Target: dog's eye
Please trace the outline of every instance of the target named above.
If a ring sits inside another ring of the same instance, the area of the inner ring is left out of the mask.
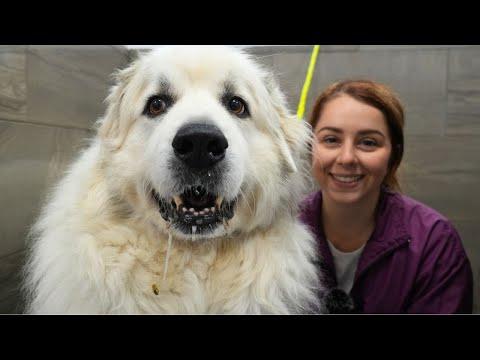
[[[241,98],[238,97],[234,97],[229,100],[228,105],[229,110],[236,115],[240,117],[248,115],[247,105],[246,104]]]
[[[166,100],[160,97],[156,96],[152,98],[148,101],[147,107],[147,111],[148,115],[153,116],[157,116],[165,112],[167,108],[168,105]]]

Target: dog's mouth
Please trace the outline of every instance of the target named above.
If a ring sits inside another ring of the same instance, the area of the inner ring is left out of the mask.
[[[152,196],[158,205],[160,213],[163,219],[169,222],[185,234],[204,234],[212,231],[220,224],[231,219],[234,215],[236,200],[226,201],[223,197],[210,193],[203,186],[193,186],[185,189],[181,194],[173,196],[168,199],[160,197],[158,193],[153,189]]]

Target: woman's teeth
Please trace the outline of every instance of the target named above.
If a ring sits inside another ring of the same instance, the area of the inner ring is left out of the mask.
[[[362,175],[350,175],[346,176],[342,175],[336,175],[332,174],[332,177],[337,180],[341,182],[347,183],[351,183],[355,182],[359,180],[364,176]]]

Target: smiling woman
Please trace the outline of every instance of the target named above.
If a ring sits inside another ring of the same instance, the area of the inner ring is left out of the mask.
[[[429,207],[399,193],[400,188],[396,175],[403,153],[404,112],[400,102],[392,91],[384,85],[366,80],[333,83],[316,100],[310,120],[315,136],[312,161],[312,172],[321,189],[303,201],[301,218],[315,234],[322,258],[321,267],[329,290],[323,293],[330,312],[395,313],[471,313],[473,297],[471,267],[457,232],[448,219]]]
[[[360,102],[349,96],[342,96],[332,100],[324,109],[321,120],[315,130],[317,144],[314,148],[315,153],[313,166],[316,178],[324,190],[325,200],[332,199],[340,203],[352,203],[366,201],[376,202],[380,187],[389,170],[388,164],[392,146],[389,136],[388,128],[381,111],[369,105]]]

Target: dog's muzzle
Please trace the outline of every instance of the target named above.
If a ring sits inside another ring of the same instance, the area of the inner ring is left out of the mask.
[[[222,195],[217,192],[218,182],[226,168],[222,161],[225,157],[229,143],[219,128],[212,124],[196,122],[184,125],[177,132],[172,142],[173,153],[175,154],[176,162],[172,167],[177,180],[176,193],[169,198],[161,198],[157,192],[153,191],[152,195],[159,208],[161,216],[184,234],[205,234],[212,231],[220,224],[224,223],[233,217],[236,200],[226,201]]]

